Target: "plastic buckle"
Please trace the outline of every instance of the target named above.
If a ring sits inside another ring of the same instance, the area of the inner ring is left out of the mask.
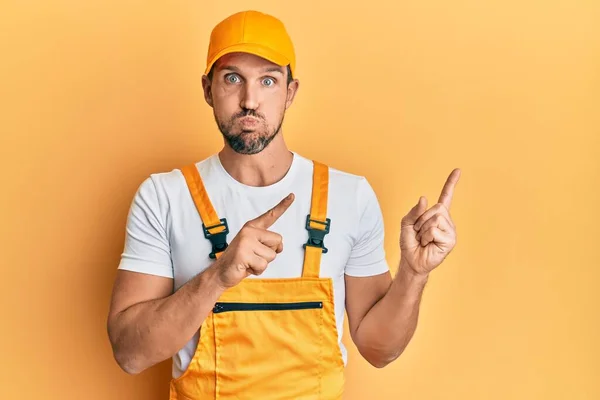
[[[224,219],[220,219],[220,224],[215,225],[207,227],[203,224],[203,229],[205,238],[210,239],[212,246],[212,252],[208,255],[212,259],[216,259],[216,253],[219,253],[225,250],[228,246],[226,236],[229,232],[229,230],[226,218],[222,218]],[[210,233],[209,230],[215,228],[220,227],[225,226],[225,230],[221,232],[213,234]]]
[[[309,238],[306,244],[302,245],[305,250],[307,246],[321,248],[323,253],[327,253],[328,249],[324,245],[324,236],[330,232],[330,228],[331,220],[328,218],[326,218],[326,222],[324,223],[318,220],[310,219],[310,213],[306,220],[306,228],[309,233]],[[310,225],[310,222],[315,222],[319,224],[326,225],[324,230],[312,228]]]

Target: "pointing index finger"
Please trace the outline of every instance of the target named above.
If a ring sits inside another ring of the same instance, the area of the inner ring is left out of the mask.
[[[277,205],[255,219],[250,221],[250,225],[257,228],[263,229],[267,229],[273,225],[285,212],[294,201],[294,194],[290,193],[287,197],[280,201]]]
[[[448,178],[443,188],[440,196],[438,202],[442,203],[449,211],[455,187],[460,177],[461,173],[460,168],[455,168],[451,173]]]

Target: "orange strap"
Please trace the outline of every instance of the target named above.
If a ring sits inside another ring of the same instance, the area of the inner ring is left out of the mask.
[[[314,167],[312,195],[310,215],[307,218],[307,229],[309,228],[316,232],[317,240],[312,244],[318,244],[321,246],[310,245],[310,240],[305,246],[305,255],[303,271],[302,277],[319,277],[321,258],[322,254],[327,251],[322,238],[329,230],[330,220],[326,218],[328,201],[329,174],[329,170],[328,166],[313,160]],[[309,238],[313,236],[309,229]]]
[[[203,229],[205,229],[205,236],[209,235],[213,235],[225,232],[227,229],[227,225],[220,220],[210,200],[203,183],[201,177],[195,164],[191,164],[183,167],[181,170],[184,176],[189,190],[203,223]],[[214,251],[215,258],[218,258],[224,250],[218,251]]]
[[[305,248],[305,255],[302,277],[319,277],[321,257],[326,250],[322,238],[329,230],[330,220],[326,218],[328,201],[329,169],[327,165],[314,161],[313,182],[311,208],[307,221],[306,227],[317,233],[317,245],[306,243]],[[181,169],[194,202],[203,222],[205,234],[213,235],[224,232],[229,228],[219,218],[208,196],[197,168],[195,164],[185,166]],[[215,258],[219,258],[224,250],[214,252]],[[309,238],[311,233],[309,229]]]

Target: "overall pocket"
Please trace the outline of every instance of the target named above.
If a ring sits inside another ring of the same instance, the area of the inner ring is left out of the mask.
[[[270,303],[262,302],[217,302],[213,309],[213,317],[216,352],[216,399],[234,398],[239,399],[319,399],[321,388],[323,341],[324,328],[323,323],[323,302],[319,301]]]
[[[218,302],[213,308],[213,313],[219,313],[231,311],[276,311],[295,310],[323,308],[323,302],[304,302],[282,303],[262,303]]]

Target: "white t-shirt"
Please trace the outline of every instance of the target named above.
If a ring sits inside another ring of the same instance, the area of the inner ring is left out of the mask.
[[[214,262],[208,256],[211,250],[210,241],[204,237],[201,220],[180,169],[152,174],[140,185],[132,202],[127,221],[125,244],[120,263],[119,269],[173,278],[175,291]],[[283,179],[267,187],[255,187],[242,184],[227,173],[216,154],[196,163],[210,199],[219,217],[227,219],[230,231],[227,237],[229,244],[245,222],[264,213],[291,192],[295,193],[295,201],[270,229],[283,237],[284,249],[259,278],[284,278],[301,276],[304,259],[303,244],[307,243],[306,217],[310,212],[312,188],[313,162],[293,152],[293,163]],[[330,233],[325,236],[324,244],[330,250],[321,257],[321,277],[332,277],[334,288],[335,314],[340,348],[345,365],[347,362],[347,352],[342,342],[345,295],[344,274],[356,277],[372,276],[389,271],[384,252],[384,225],[378,199],[366,178],[330,168],[327,217],[331,219]],[[173,377],[179,377],[189,364],[198,342],[198,331],[173,358]],[[247,279],[257,278],[252,275]]]

